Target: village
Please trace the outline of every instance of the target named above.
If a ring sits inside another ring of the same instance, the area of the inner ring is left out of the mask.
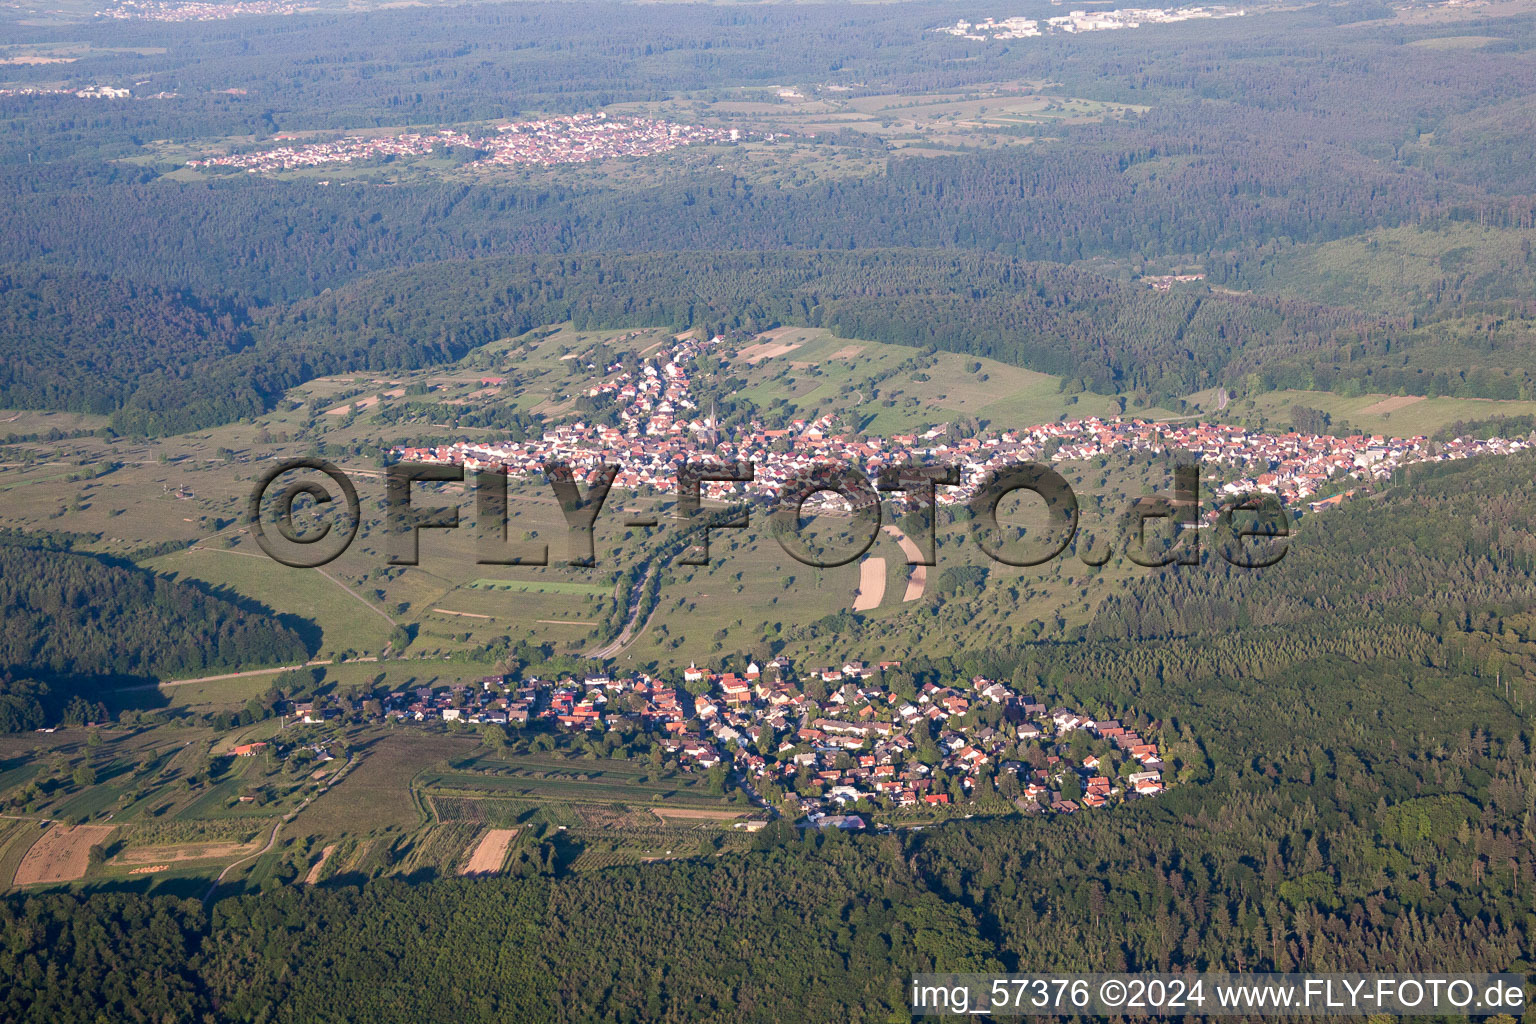
[[[680,124],[640,117],[623,116],[609,117],[605,111],[501,124],[489,136],[450,129],[376,137],[351,136],[332,141],[282,146],[273,149],[190,160],[188,168],[237,168],[253,174],[379,159],[425,156],[455,148],[480,155],[468,166],[483,167],[524,165],[545,166],[654,155],[696,144],[740,141],[740,130]],[[293,135],[277,135],[279,141],[296,141]]]
[[[881,813],[916,807],[951,808],[983,796],[998,796],[1025,813],[1067,814],[1159,795],[1165,786],[1158,744],[1134,727],[1040,702],[998,681],[980,677],[948,685],[913,682],[896,661],[870,665],[857,661],[817,669],[798,680],[788,658],[779,656],[764,668],[751,661],[741,674],[688,667],[669,680],[638,672],[626,677],[598,674],[548,680],[494,675],[448,688],[403,690],[368,699],[296,702],[286,709],[300,723],[318,723],[342,716],[376,718],[392,723],[543,730],[557,734],[622,732],[650,744],[654,755],[684,772],[728,772],[754,801],[819,827],[865,828]],[[255,746],[235,750],[236,755],[261,752]]]
[[[130,88],[96,85],[78,89],[63,87],[21,87],[0,89],[0,97],[47,96],[71,96],[83,99],[127,99],[132,95]]]
[[[222,20],[248,16],[289,15],[313,9],[287,0],[236,0],[230,3],[199,2],[199,0],[120,0],[115,6],[93,12],[93,17],[120,20],[139,20],[171,23]]]
[[[1246,13],[1243,9],[1218,5],[1209,7],[1189,7],[1170,9],[1121,9],[1102,11],[1073,10],[1066,15],[1040,20],[1017,16],[996,20],[990,17],[974,23],[963,19],[950,26],[936,28],[935,32],[974,41],[1024,39],[1051,33],[1075,33],[1136,28],[1150,24],[1165,24],[1197,19],[1241,17]]]
[[[1182,455],[1210,467],[1209,480],[1218,495],[1273,495],[1286,505],[1315,511],[1338,502],[1339,494],[1313,501],[1320,490],[1343,481],[1386,481],[1407,465],[1521,451],[1532,445],[1528,438],[1455,439],[1435,444],[1423,436],[1273,434],[1202,422],[1159,422],[1133,418],[1088,417],[956,439],[943,427],[885,438],[838,434],[834,416],[792,420],[772,429],[758,422],[724,437],[714,415],[697,407],[689,384],[694,360],[704,350],[728,345],[723,336],[704,340],[685,335],[647,360],[590,368],[602,378],[584,391],[587,398],[618,403],[618,425],[575,422],[557,425],[535,440],[496,442],[459,442],[445,446],[396,448],[392,455],[404,461],[460,465],[470,470],[496,469],[517,477],[540,475],[547,461],[566,461],[590,484],[605,463],[621,467],[613,485],[627,491],[675,492],[678,466],[694,461],[748,461],[755,467],[751,482],[705,482],[702,495],[718,499],[737,493],[771,502],[789,481],[827,463],[857,467],[875,478],[883,468],[919,463],[960,468],[959,486],[937,488],[935,502],[942,507],[967,503],[996,468],[1025,462],[1085,460],[1130,453]],[[847,503],[822,494],[822,505],[845,508]],[[485,377],[480,382],[487,389],[500,387],[503,378]],[[1214,507],[1202,513],[1208,521],[1220,513]]]

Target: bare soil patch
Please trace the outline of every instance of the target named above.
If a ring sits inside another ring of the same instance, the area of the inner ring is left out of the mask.
[[[323,848],[320,857],[310,869],[305,880],[305,884],[314,885],[318,883],[322,871],[335,849],[334,843]]]
[[[916,565],[911,567],[911,572],[903,598],[904,603],[919,600],[923,597],[926,585],[928,566]]]
[[[852,610],[857,612],[870,610],[879,606],[883,598],[886,580],[886,563],[884,557],[867,557],[860,564],[860,582],[853,601]]]
[[[927,577],[927,566],[913,564],[903,598],[904,603],[922,599],[925,590]],[[909,562],[914,562],[922,557],[922,553],[918,546],[897,527],[887,524],[881,529],[895,539]]]
[[[116,826],[81,825],[71,828],[55,824],[45,830],[27,851],[16,871],[13,884],[23,885],[72,881],[83,877],[89,864],[89,850],[94,845],[105,842]]]
[[[487,875],[499,873],[505,861],[507,851],[518,830],[514,829],[490,829],[480,840],[466,864],[461,870],[460,875]]]

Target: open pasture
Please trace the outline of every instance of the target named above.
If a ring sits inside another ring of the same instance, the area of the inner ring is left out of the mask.
[[[294,833],[329,837],[414,828],[423,822],[424,812],[413,794],[412,783],[421,772],[471,751],[478,742],[473,738],[436,735],[416,731],[400,730],[372,737],[360,755],[360,763],[338,783],[331,787],[300,814],[291,827]]]
[[[1258,412],[1270,420],[1283,424],[1289,421],[1294,407],[1307,407],[1321,410],[1340,422],[1365,433],[1402,437],[1429,436],[1455,423],[1507,417],[1536,415],[1536,402],[1443,397],[1401,396],[1374,394],[1347,396],[1332,392],[1281,390],[1233,402],[1232,414]]]

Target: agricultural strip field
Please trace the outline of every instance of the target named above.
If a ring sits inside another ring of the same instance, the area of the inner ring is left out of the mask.
[[[852,606],[853,610],[857,612],[867,611],[879,606],[885,593],[886,575],[886,561],[883,557],[871,556],[860,561],[860,581]]]
[[[722,809],[728,806],[723,798],[706,792],[701,776],[685,774],[655,779],[647,763],[615,759],[571,760],[549,755],[515,755],[504,758],[479,758],[454,770],[430,770],[423,773],[418,782],[433,800],[488,798],[497,802],[511,800],[542,803],[687,806]]]
[[[465,796],[516,797],[532,800],[570,803],[641,804],[654,800],[718,805],[720,798],[708,795],[695,783],[672,780],[645,783],[637,776],[609,775],[601,771],[587,777],[541,778],[531,775],[487,776],[450,772],[429,772],[422,777],[422,784],[434,794]]]
[[[480,839],[461,871],[461,875],[486,875],[499,873],[505,861],[510,844],[517,834],[518,829],[490,829]]]
[[[665,823],[672,824],[683,822],[707,822],[728,821],[741,817],[745,810],[712,810],[695,808],[653,807],[652,812]]]

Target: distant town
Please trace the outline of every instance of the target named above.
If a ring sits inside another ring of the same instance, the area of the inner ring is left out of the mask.
[[[730,772],[755,802],[778,807],[819,827],[864,828],[871,814],[919,806],[942,807],[994,792],[1028,813],[1071,813],[1162,794],[1165,766],[1154,737],[1162,723],[1149,720],[1140,727],[1043,703],[995,680],[977,677],[963,683],[915,685],[896,661],[870,665],[856,661],[816,669],[798,681],[788,658],[780,656],[763,667],[752,661],[741,674],[688,667],[671,681],[642,673],[542,679],[493,676],[448,688],[403,690],[364,699],[323,698],[296,702],[287,711],[302,723],[318,723],[344,716],[409,724],[450,722],[574,733],[620,730],[650,737],[656,758],[689,772]]]
[[[454,149],[477,155],[467,164],[482,167],[521,165],[547,166],[652,155],[698,144],[739,141],[741,130],[680,124],[640,117],[609,115],[599,112],[501,124],[490,135],[473,135],[453,129],[375,137],[352,136],[332,141],[287,145],[267,150],[190,160],[186,166],[197,168],[239,168],[255,174],[335,164],[349,164],[378,158],[421,157]],[[294,140],[294,136],[278,135],[277,140]]]
[[[937,28],[931,31],[974,41],[1022,39],[1057,33],[1075,33],[1136,28],[1150,24],[1163,24],[1198,19],[1241,17],[1246,13],[1243,9],[1223,6],[1168,9],[1122,9],[1102,11],[1073,10],[1066,15],[1040,20],[1016,16],[998,20],[989,17],[979,22],[960,20],[953,25]]]
[[[619,426],[575,422],[555,426],[535,440],[396,447],[392,455],[404,461],[462,465],[468,469],[501,469],[510,476],[540,475],[547,460],[565,461],[592,482],[603,463],[621,466],[613,486],[629,490],[676,491],[676,467],[688,461],[745,460],[754,463],[756,477],[749,483],[706,482],[701,493],[718,499],[737,493],[773,501],[788,481],[823,463],[855,466],[874,476],[884,467],[920,462],[960,467],[960,485],[939,488],[935,500],[942,507],[968,502],[995,468],[1021,462],[1083,460],[1124,453],[1183,454],[1212,467],[1220,494],[1272,494],[1288,505],[1308,504],[1312,511],[1339,500],[1338,494],[1317,502],[1310,500],[1331,482],[1387,480],[1405,465],[1513,452],[1532,447],[1527,438],[1457,439],[1435,444],[1423,436],[1272,434],[1204,422],[1156,422],[1139,419],[1087,417],[953,440],[944,427],[886,438],[837,434],[833,416],[795,420],[775,429],[756,423],[724,437],[714,416],[696,406],[689,375],[700,351],[727,345],[723,337],[702,340],[685,335],[645,360],[590,368],[602,376],[584,394],[618,402]],[[500,387],[502,378],[486,376],[480,383],[488,389]]]
[[[115,6],[94,12],[94,17],[121,20],[141,20],[163,22],[182,22],[223,20],[249,16],[290,15],[315,8],[306,5],[278,0],[236,0],[228,3],[186,2],[179,0],[120,0]]]
[[[129,88],[98,85],[78,89],[65,87],[30,87],[0,88],[0,97],[27,96],[72,96],[84,99],[128,99],[132,94]]]

